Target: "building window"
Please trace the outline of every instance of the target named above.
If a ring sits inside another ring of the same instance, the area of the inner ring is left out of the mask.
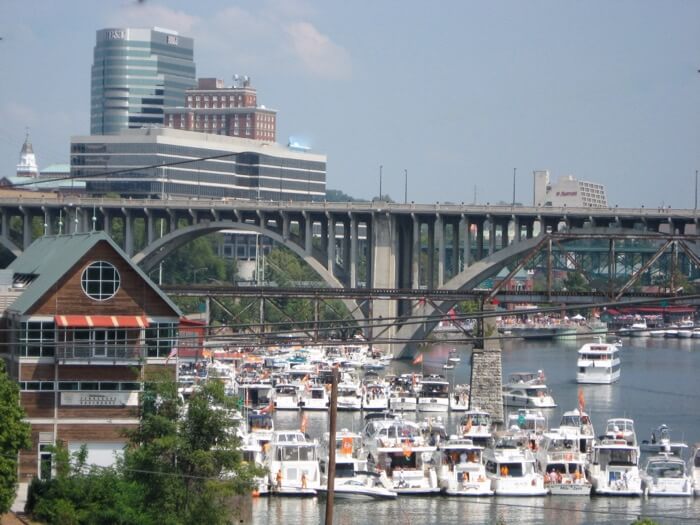
[[[21,356],[36,357],[49,357],[54,356],[55,348],[55,326],[53,321],[30,321],[20,323],[20,332],[19,336],[20,352]]]
[[[115,266],[106,261],[97,261],[90,264],[83,272],[81,278],[81,285],[84,292],[89,298],[98,301],[104,301],[112,298],[117,292],[120,286],[120,276]]]

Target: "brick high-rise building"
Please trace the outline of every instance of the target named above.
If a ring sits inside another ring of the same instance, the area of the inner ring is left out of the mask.
[[[223,80],[212,78],[200,78],[196,88],[186,90],[184,103],[184,107],[165,107],[164,118],[164,125],[171,128],[240,137],[269,142],[276,142],[276,111],[257,104],[257,90],[251,86],[249,77],[235,78],[232,86],[225,86]]]

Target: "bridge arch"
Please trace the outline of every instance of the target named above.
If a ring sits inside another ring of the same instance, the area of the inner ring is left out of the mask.
[[[525,254],[534,249],[545,240],[548,234],[544,234],[537,237],[522,240],[496,252],[490,256],[474,263],[448,281],[439,288],[453,290],[471,290],[488,278],[493,277],[509,263],[518,257]],[[440,312],[445,312],[454,305],[455,301],[446,300],[434,303],[434,305],[427,306],[423,315],[434,320],[424,323],[403,325],[397,332],[396,339],[403,341],[423,341],[438,324]],[[614,235],[639,234],[639,230],[628,228],[614,228],[593,228],[571,229],[567,233],[593,237],[597,235],[614,236]],[[407,343],[399,353],[399,357],[408,357],[411,345]],[[644,232],[649,235],[663,239],[663,234],[651,232]]]
[[[213,221],[194,224],[183,228],[179,228],[160,238],[132,257],[133,262],[137,264],[147,273],[154,269],[160,262],[172,252],[196,238],[212,233],[228,229],[233,229],[254,232],[268,237],[289,249],[302,258],[331,288],[342,288],[343,284],[320,262],[296,243],[284,237],[278,233],[262,226],[255,224],[232,221]],[[345,300],[344,302],[357,321],[366,321],[354,300]]]

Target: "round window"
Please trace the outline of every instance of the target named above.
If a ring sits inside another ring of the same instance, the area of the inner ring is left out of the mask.
[[[111,263],[104,261],[97,261],[92,263],[84,269],[81,278],[81,284],[83,292],[90,298],[94,300],[101,301],[107,300],[113,297],[117,292],[120,286],[120,276],[118,271]]]

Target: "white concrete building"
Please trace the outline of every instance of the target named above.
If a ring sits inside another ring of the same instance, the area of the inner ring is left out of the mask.
[[[605,186],[597,183],[578,180],[571,175],[560,178],[553,184],[550,180],[549,170],[533,171],[534,184],[533,201],[534,206],[573,207],[608,207]]]

